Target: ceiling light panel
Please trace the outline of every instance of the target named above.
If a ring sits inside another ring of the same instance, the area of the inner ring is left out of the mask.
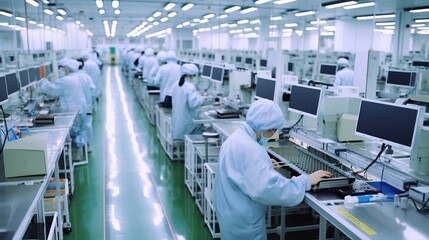
[[[239,10],[242,8],[239,6],[232,6],[227,8],[226,8],[223,10],[227,13],[231,13],[235,11]]]
[[[254,7],[247,7],[249,8],[245,8],[241,10],[240,11],[241,14],[245,14],[253,12],[258,10],[258,8]]]
[[[359,2],[355,1],[333,1],[331,2],[327,2],[322,4],[322,6],[328,9],[332,9],[336,8],[343,7],[356,4]]]
[[[274,1],[274,4],[276,4],[280,5],[288,3],[294,2],[297,0],[277,0],[279,1]]]
[[[187,11],[195,6],[195,4],[191,3],[186,3],[188,4],[184,4],[181,9],[184,11]]]
[[[344,6],[343,8],[348,10],[352,9],[363,8],[368,7],[375,6],[375,3],[373,2],[366,2],[368,3],[353,4],[355,5]]]

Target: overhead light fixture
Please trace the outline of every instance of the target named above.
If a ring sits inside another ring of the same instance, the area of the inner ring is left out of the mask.
[[[219,19],[223,19],[228,17],[228,14],[223,14],[219,16]]]
[[[82,22],[80,25],[80,27],[84,27],[85,26]]]
[[[295,0],[277,0],[279,1],[275,1],[274,4],[278,4],[279,5],[289,3],[297,1]]]
[[[154,21],[154,18],[152,17],[150,17],[146,19],[148,20],[146,21],[150,22]]]
[[[212,26],[212,30],[216,30],[220,28],[219,26]]]
[[[305,30],[308,31],[314,31],[318,30],[318,27],[306,27]]]
[[[194,20],[193,18],[193,22],[200,22],[200,19],[199,18],[195,18]]]
[[[415,19],[413,20],[417,23],[424,23],[429,22],[429,19]]]
[[[44,12],[49,15],[53,15],[55,13],[50,9],[44,9]]]
[[[207,19],[203,19],[198,22],[202,24],[209,22],[209,20]]]
[[[231,28],[237,27],[238,25],[234,23],[235,24],[229,24],[228,27]]]
[[[287,29],[282,29],[282,32],[293,32],[293,29],[289,28],[285,28]]]
[[[429,35],[429,31],[428,30],[424,30],[422,31],[418,31],[417,34],[425,35]]]
[[[50,28],[51,30],[51,27],[46,25],[44,28],[49,30]]]
[[[184,25],[180,24],[175,27],[177,28],[183,28],[183,26]]]
[[[375,22],[376,26],[390,26],[395,25],[395,22],[376,22],[376,24]]]
[[[29,20],[28,23],[34,25],[36,24],[36,21],[32,20]]]
[[[380,15],[370,15],[356,16],[355,18],[358,20],[369,20],[376,19],[391,18],[395,18],[396,15],[394,14],[382,14]]]
[[[322,3],[322,6],[328,9],[332,9],[346,6],[353,5],[359,3],[356,1],[348,1],[341,0],[337,1],[333,1],[324,3]]]
[[[56,18],[57,20],[61,21],[65,20],[63,19],[65,18],[60,15],[57,15]]]
[[[5,27],[9,26],[9,23],[5,22],[0,22],[0,26],[5,26]]]
[[[411,27],[423,27],[427,25],[424,24],[411,24]]]
[[[0,10],[0,15],[2,15],[7,17],[11,17],[14,15],[10,12],[5,10]]]
[[[203,18],[208,19],[215,17],[215,14],[211,13],[209,14],[207,14],[203,16]]]
[[[375,6],[375,2],[368,2],[366,3],[362,3],[353,5],[345,6],[343,8],[348,10],[352,9],[363,8],[368,7]]]
[[[119,15],[121,12],[121,10],[119,9],[115,9],[114,12],[114,14]]]
[[[196,5],[192,3],[186,3],[188,4],[184,4],[181,9],[184,11],[186,11],[194,7]]]
[[[386,26],[383,28],[388,29],[395,29],[395,26]]]
[[[258,19],[256,19],[249,22],[251,24],[256,24],[260,23],[260,20]]]
[[[59,29],[52,27],[54,28],[51,28],[52,31],[57,32],[58,30]]]
[[[255,31],[259,31],[260,29],[260,27],[255,27],[253,28]]]
[[[153,13],[153,17],[156,18],[162,15],[163,14],[159,11],[155,11],[157,12]]]
[[[165,22],[168,21],[168,17],[164,17],[160,19],[161,22]]]
[[[310,21],[310,24],[315,25],[325,24],[328,22],[325,20],[313,20],[315,21]]]
[[[256,4],[262,4],[272,1],[270,0],[256,0],[255,3]]]
[[[320,35],[323,36],[334,36],[334,32],[321,32]]]
[[[33,0],[26,0],[24,1],[31,5],[35,7],[38,7],[39,5],[39,3],[37,1]]]
[[[155,26],[159,25],[159,22],[157,21],[153,22],[152,24]]]
[[[221,26],[219,27],[224,28],[229,26],[229,24],[228,23],[224,23],[219,25]]]
[[[187,26],[190,25],[190,22],[188,21],[182,23],[183,26]]]
[[[57,12],[62,15],[65,16],[67,13],[64,9],[60,8],[61,9],[57,9]]]
[[[281,17],[283,16],[274,16],[276,17],[271,17],[270,20],[272,21],[276,21],[284,19]]]
[[[96,2],[95,2],[97,7],[99,8],[103,8],[103,1],[101,0],[96,0]]]
[[[304,11],[302,12],[298,12],[294,14],[295,16],[300,17],[304,16],[313,15],[315,14],[315,11]]]
[[[43,28],[44,26],[44,24],[37,24],[38,27]]]
[[[112,0],[112,7],[114,8],[118,8],[119,6],[119,0]]]
[[[287,23],[283,25],[286,27],[296,27],[299,25],[296,23]]]
[[[101,8],[100,10],[99,8],[99,14],[105,14],[105,10]]]
[[[175,17],[177,14],[176,12],[170,12],[167,16],[171,18]]]
[[[245,8],[241,10],[240,11],[241,14],[245,14],[256,11],[257,10],[259,9],[255,7],[247,7],[249,8]]]
[[[164,9],[165,11],[169,11],[177,4],[173,3],[169,2],[171,3],[169,3],[164,6]]]
[[[78,26],[79,24],[80,26],[81,22],[80,20],[76,20],[75,22]]]
[[[239,25],[249,23],[249,20],[245,19],[237,21],[237,24],[241,24]]]
[[[417,30],[429,30],[429,27],[418,27]],[[385,26],[385,28],[386,28],[386,27]]]
[[[323,29],[327,31],[336,31],[336,26],[324,26]]]
[[[429,12],[429,6],[424,6],[426,7],[412,8],[408,8],[404,10],[411,12],[409,13],[418,13]]]
[[[277,27],[277,25],[269,25],[269,28],[272,29],[276,29]]]
[[[16,20],[21,21],[25,21],[25,18],[23,17],[15,17]]]
[[[232,7],[228,7],[223,10],[227,13],[231,13],[235,11],[239,10],[242,8],[239,6],[230,6]]]
[[[246,32],[250,32],[254,30],[251,28],[244,28],[243,31]]]

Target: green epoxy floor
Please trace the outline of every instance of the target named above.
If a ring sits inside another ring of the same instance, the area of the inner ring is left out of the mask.
[[[183,162],[172,162],[164,152],[156,136],[156,129],[148,122],[143,109],[138,102],[132,89],[129,84],[120,73],[119,67],[108,67],[104,75],[106,81],[102,100],[98,111],[94,117],[94,136],[89,165],[77,167],[75,171],[76,187],[70,210],[73,231],[64,237],[67,239],[211,239],[211,235],[205,226],[202,217],[197,208],[184,183],[184,167]]]

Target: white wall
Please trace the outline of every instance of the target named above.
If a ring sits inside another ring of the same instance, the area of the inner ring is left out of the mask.
[[[347,19],[343,20],[337,20],[335,23],[336,28],[334,46],[334,51],[346,52],[350,52],[355,53],[358,51],[366,51],[371,49],[373,41],[374,29],[374,25],[373,21],[360,21],[353,19]]]
[[[16,50],[17,45],[16,47],[14,36],[14,31],[0,31],[0,51],[9,51]],[[20,37],[19,33],[18,35],[17,33],[17,37]]]
[[[197,42],[196,49],[200,49],[198,50],[205,49],[229,49],[230,44],[230,40],[231,40],[231,44],[233,49],[234,49],[234,41],[231,39],[229,39],[229,33],[225,32],[215,31],[211,31],[209,32],[203,32],[198,34],[198,38],[195,38]]]

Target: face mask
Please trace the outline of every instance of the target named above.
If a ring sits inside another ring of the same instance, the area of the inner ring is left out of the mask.
[[[268,143],[268,142],[270,138],[264,137],[264,135],[262,132],[260,140],[257,142],[262,146]]]
[[[66,75],[63,70],[60,70],[59,73],[59,78],[61,78],[65,76]]]

